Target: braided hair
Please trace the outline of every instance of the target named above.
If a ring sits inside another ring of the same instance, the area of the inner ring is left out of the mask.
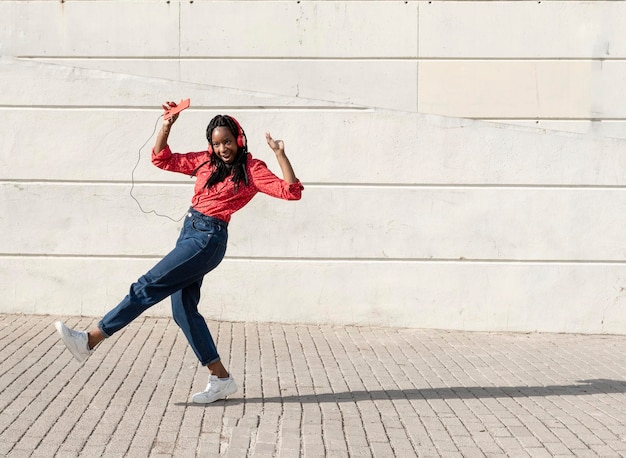
[[[247,159],[247,146],[245,141],[243,146],[238,146],[237,154],[232,164],[226,164],[219,155],[214,152],[210,155],[210,159],[199,166],[192,172],[193,177],[199,169],[208,163],[215,168],[203,188],[209,189],[219,183],[223,182],[232,172],[232,180],[235,186],[236,191],[242,181],[246,187],[248,184],[248,177],[246,169]],[[215,128],[220,127],[227,127],[236,139],[240,134],[238,125],[231,116],[224,115],[217,115],[209,123],[206,130],[206,136],[210,146],[212,143],[212,133]],[[241,134],[245,136],[245,133],[241,129]]]

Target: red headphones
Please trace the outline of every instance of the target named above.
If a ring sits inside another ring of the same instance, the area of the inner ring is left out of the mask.
[[[231,116],[225,115],[225,117],[233,121],[236,126],[238,131],[236,141],[238,147],[246,149],[247,141],[245,133],[239,123],[235,118]],[[212,146],[212,141],[210,137],[211,132],[207,132],[207,139],[209,143],[208,148],[209,153],[213,153]]]

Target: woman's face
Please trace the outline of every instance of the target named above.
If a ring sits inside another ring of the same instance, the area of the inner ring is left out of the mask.
[[[228,127],[217,127],[212,131],[211,140],[213,152],[219,156],[226,164],[230,164],[235,160],[238,150],[237,140]]]

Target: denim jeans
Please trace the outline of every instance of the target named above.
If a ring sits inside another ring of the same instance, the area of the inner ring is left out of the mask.
[[[202,282],[205,275],[219,265],[225,255],[227,240],[227,223],[190,209],[174,249],[144,275],[131,285],[129,294],[114,308],[105,315],[97,326],[103,334],[108,337],[120,330],[149,308],[167,297],[171,296],[173,318],[183,332],[201,364],[206,365],[221,360],[205,320],[198,310]]]

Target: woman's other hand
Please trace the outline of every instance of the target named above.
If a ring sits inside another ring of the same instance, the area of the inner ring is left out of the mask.
[[[270,147],[275,153],[277,155],[283,155],[284,153],[284,142],[281,140],[274,140],[271,136],[269,132],[266,132],[266,138],[267,142]]]

